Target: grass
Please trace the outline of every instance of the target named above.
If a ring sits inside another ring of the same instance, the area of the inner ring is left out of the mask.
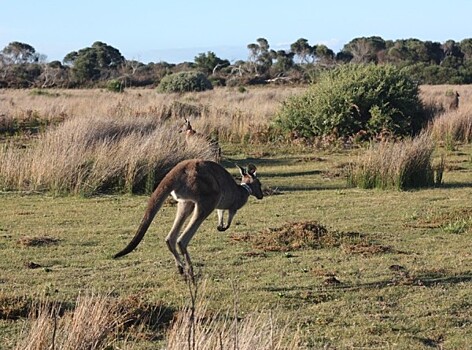
[[[207,282],[203,298],[207,315],[230,314],[220,322],[234,320],[234,301],[237,294],[237,318],[256,317],[272,312],[276,320],[288,320],[289,333],[298,331],[302,345],[308,348],[407,348],[426,349],[435,344],[451,349],[467,348],[472,324],[470,317],[472,275],[470,268],[470,225],[458,231],[456,221],[470,219],[472,186],[470,179],[472,164],[466,160],[471,147],[462,147],[448,158],[462,165],[461,169],[444,172],[444,187],[405,192],[366,190],[347,188],[343,178],[331,176],[333,170],[353,156],[352,151],[317,154],[316,161],[308,154],[262,157],[254,160],[264,185],[281,190],[280,194],[266,197],[261,201],[253,200],[239,212],[229,235],[216,232],[216,216],[205,222],[189,246],[197,272]],[[92,290],[97,296],[110,294],[119,298],[139,297],[147,305],[158,305],[169,310],[186,309],[189,295],[186,283],[177,277],[175,266],[163,240],[172,223],[175,208],[169,204],[159,213],[140,247],[126,258],[116,261],[110,257],[130,239],[145,209],[147,196],[114,195],[89,198],[10,194],[0,195],[3,213],[0,223],[1,272],[1,292],[8,305],[24,308],[24,303],[8,303],[19,295],[36,301],[44,297],[61,302],[73,303],[79,294]],[[249,241],[233,240],[234,236],[262,237],[269,227],[274,232],[282,231],[290,223],[301,223],[314,220],[329,232],[356,232],[360,236],[353,238],[340,237],[338,243],[315,249],[268,251]],[[168,333],[145,324],[130,333],[122,333],[137,350],[162,346]],[[7,348],[13,347],[23,323],[21,318],[17,320],[6,319],[0,320],[0,331],[6,340]],[[52,245],[28,246],[18,242],[24,237],[53,237],[60,240]],[[225,147],[227,159],[235,161],[241,158]],[[37,269],[27,268],[30,261],[40,265]],[[261,324],[271,323],[265,317]],[[448,231],[449,224],[457,233]],[[234,175],[238,170],[230,167]]]
[[[435,186],[435,179],[433,167],[433,153],[435,149],[434,143],[428,133],[424,133],[412,139],[408,139],[397,142],[383,142],[376,144],[371,144],[368,150],[362,154],[358,161],[349,168],[348,181],[351,185],[360,187],[361,188],[400,189],[400,190]],[[444,164],[442,162],[436,171],[442,175],[437,177],[439,185],[441,182]]]
[[[238,213],[229,232],[219,233],[216,229],[216,213],[206,220],[188,247],[203,291],[199,293],[193,332],[198,348],[430,349],[430,348],[463,349],[471,345],[471,320],[472,146],[457,140],[451,149],[446,144],[433,155],[444,154],[443,186],[418,190],[371,190],[347,187],[345,168],[365,152],[361,149],[321,151],[307,146],[266,142],[270,138],[264,136],[278,101],[299,89],[249,89],[244,95],[228,88],[198,94],[160,96],[145,90],[127,90],[123,95],[103,91],[55,91],[51,94],[29,94],[27,91],[0,91],[0,114],[21,120],[31,109],[41,120],[63,119],[58,126],[48,121],[47,134],[17,135],[1,142],[23,154],[43,154],[29,163],[44,171],[41,179],[51,179],[50,172],[63,166],[47,166],[50,152],[40,144],[62,127],[79,119],[107,121],[105,128],[90,128],[90,136],[101,129],[106,136],[110,122],[164,123],[170,130],[181,122],[182,115],[193,114],[192,126],[208,136],[217,127],[223,147],[224,165],[236,177],[235,164],[255,163],[267,195],[261,202],[252,199]],[[80,298],[90,296],[89,306],[108,305],[107,335],[93,337],[110,349],[188,348],[188,322],[192,309],[188,284],[178,276],[173,259],[164,242],[176,209],[169,201],[157,215],[142,243],[130,256],[114,261],[111,257],[131,239],[144,212],[149,197],[130,193],[91,196],[63,196],[61,191],[40,192],[9,191],[0,193],[0,338],[4,349],[27,348],[31,334],[43,334],[47,342],[56,328],[56,345],[65,339],[76,311],[78,322],[92,318],[80,312]],[[424,100],[440,103],[446,87],[430,87],[421,89]],[[457,87],[462,99],[457,114],[467,108],[468,87]],[[122,144],[129,154],[140,153],[147,158],[153,151],[129,152],[136,139]],[[108,170],[107,153],[102,153],[102,169]],[[11,161],[1,172],[15,171]],[[49,312],[58,304],[59,319]],[[65,132],[57,137],[59,142],[67,139]],[[77,329],[93,329],[84,322]],[[42,183],[29,180],[23,184]]]
[[[0,147],[0,188],[5,190],[28,191],[47,191],[55,193],[67,193],[87,195],[111,192],[151,192],[155,185],[165,174],[171,168],[181,160],[189,158],[211,159],[210,144],[203,139],[198,139],[191,144],[185,144],[185,140],[172,128],[150,117],[137,118],[127,117],[118,118],[102,117],[90,117],[88,118],[71,118],[60,125],[45,132],[27,148],[20,148],[11,142]]]

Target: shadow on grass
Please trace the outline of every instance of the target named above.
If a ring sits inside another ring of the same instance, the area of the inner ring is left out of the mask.
[[[236,163],[241,166],[246,166],[251,163],[253,163],[259,167],[270,166],[289,165],[293,163],[293,159],[284,159],[276,158],[278,159],[266,158],[257,158],[249,157],[244,159],[236,159],[228,158],[222,161],[221,163],[225,168],[229,168],[236,167]]]
[[[455,182],[449,183],[445,182],[447,183],[443,183],[437,188],[449,189],[453,189],[468,188],[472,188],[472,182]]]
[[[397,273],[390,279],[373,282],[350,285],[341,281],[337,284],[327,284],[328,278],[324,284],[312,287],[306,286],[296,286],[284,287],[272,286],[261,289],[269,292],[273,292],[285,297],[293,299],[306,299],[308,298],[322,302],[331,300],[337,292],[348,291],[356,291],[366,289],[379,289],[400,286],[413,286],[429,287],[453,285],[472,282],[472,272],[460,275],[448,276],[435,273],[427,273],[415,276],[411,276],[407,273]]]
[[[345,190],[351,188],[346,185],[338,184],[322,184],[318,185],[312,185],[308,186],[298,185],[289,186],[291,185],[285,186],[287,185],[277,186],[277,188],[282,192],[290,192],[311,191],[333,190]]]

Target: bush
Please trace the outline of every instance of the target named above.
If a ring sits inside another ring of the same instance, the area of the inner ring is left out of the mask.
[[[211,83],[208,79],[203,73],[199,72],[192,72],[186,71],[165,76],[161,81],[157,89],[158,92],[166,93],[177,92],[185,92],[200,91],[211,90],[213,87]]]
[[[122,82],[118,80],[114,79],[107,82],[107,90],[113,92],[122,92],[124,91],[124,87]]]
[[[372,136],[387,132],[393,135],[406,135],[418,132],[424,123],[425,115],[420,99],[418,86],[409,78],[405,72],[391,65],[344,65],[323,73],[320,77],[318,83],[312,85],[303,95],[291,97],[284,102],[276,120],[276,125],[286,132],[296,131],[300,136],[307,137],[333,135],[339,137],[351,136],[359,132]]]

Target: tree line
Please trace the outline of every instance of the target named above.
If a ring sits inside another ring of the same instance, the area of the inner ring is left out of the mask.
[[[248,54],[247,60],[230,61],[219,57],[213,52],[199,53],[192,62],[173,64],[165,62],[156,62],[145,63],[126,59],[119,50],[105,43],[97,41],[90,46],[67,54],[62,61],[47,62],[46,56],[37,52],[32,45],[15,41],[10,43],[0,51],[0,88],[56,88],[101,87],[112,81],[124,87],[141,86],[157,86],[165,76],[184,71],[198,71],[206,75],[213,85],[239,86],[243,85],[273,83],[306,83],[315,81],[322,71],[345,63],[373,63],[379,65],[389,63],[405,69],[414,80],[421,84],[472,84],[472,39],[465,39],[459,42],[449,40],[443,43],[413,39],[385,40],[378,36],[355,38],[349,42],[337,53],[323,44],[310,45],[307,39],[301,38],[292,43],[287,50],[272,50],[267,39],[259,38],[253,43],[247,44]]]

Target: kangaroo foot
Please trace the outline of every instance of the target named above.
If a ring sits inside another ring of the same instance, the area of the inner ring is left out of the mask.
[[[217,226],[217,230],[221,232],[226,231],[228,228],[228,226]]]

